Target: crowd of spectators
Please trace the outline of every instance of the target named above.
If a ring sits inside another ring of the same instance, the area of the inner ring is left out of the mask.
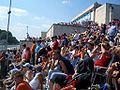
[[[106,90],[119,90],[120,88],[120,28],[119,24],[120,24],[118,20],[112,20],[108,25],[104,24],[100,26],[97,24],[93,22],[84,23],[84,27],[88,28],[87,29],[86,31],[82,33],[78,33],[77,30],[75,32],[68,35],[64,33],[60,36],[55,36],[50,39],[40,39],[36,41],[33,41],[32,46],[30,47],[26,46],[26,44],[22,44],[22,50],[11,51],[3,52],[0,53],[0,79],[2,79],[3,85],[0,86],[7,89],[5,90],[76,90],[85,89]]]

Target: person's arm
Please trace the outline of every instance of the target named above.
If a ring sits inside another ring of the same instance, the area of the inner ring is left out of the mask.
[[[82,61],[84,58],[84,52],[82,51],[80,57]]]
[[[0,60],[1,61],[5,58],[3,57],[1,57]]]
[[[45,64],[42,69],[43,71],[48,67],[46,66],[50,63],[46,62],[45,63]]]
[[[52,60],[51,69],[53,70],[58,64],[59,60]]]
[[[76,90],[76,88],[71,85],[64,87],[60,90]]]
[[[55,60],[54,67],[54,68],[58,65],[59,61],[60,60]]]
[[[41,74],[40,73],[38,77],[39,81],[40,84],[38,85],[40,86],[40,90],[43,90],[43,75]]]
[[[95,53],[99,46],[97,46],[93,49],[91,57],[94,58],[95,57]]]
[[[78,57],[79,55],[79,51],[75,51],[75,52],[73,56],[74,57]]]
[[[67,69],[63,61],[60,60],[59,63],[62,68],[62,70],[65,74],[69,74],[68,73]]]
[[[101,50],[102,54],[105,54],[106,51],[102,44],[101,45]]]

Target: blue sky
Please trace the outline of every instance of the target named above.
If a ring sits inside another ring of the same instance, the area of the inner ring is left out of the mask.
[[[120,0],[12,0],[12,11],[11,15],[10,30],[12,32],[13,36],[15,36],[18,40],[23,39],[26,37],[26,33],[27,29],[26,27],[28,26],[28,30],[31,37],[32,36],[39,37],[41,35],[41,31],[47,31],[53,23],[62,22],[68,22],[72,20],[72,18],[73,18],[88,7],[97,1],[97,2],[102,4],[107,3],[109,3],[120,4]],[[7,20],[7,15],[9,3],[9,0],[0,0],[0,29],[6,30]]]

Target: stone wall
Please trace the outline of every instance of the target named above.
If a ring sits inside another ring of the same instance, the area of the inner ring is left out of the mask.
[[[64,33],[68,34],[76,32],[75,31],[75,30],[81,33],[86,30],[86,29],[80,26],[76,26],[64,25],[59,25],[56,24],[52,25],[52,26],[51,30],[50,28],[46,35],[46,37],[51,37],[57,35],[62,35]]]
[[[103,24],[106,23],[106,5],[103,5],[101,6],[100,7],[96,9],[96,11],[95,15],[96,13],[95,18],[95,22],[97,22],[100,26],[102,22]]]

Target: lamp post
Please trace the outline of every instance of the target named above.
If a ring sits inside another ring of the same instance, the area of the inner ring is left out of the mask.
[[[28,26],[26,26],[27,30],[27,34],[26,32],[27,36],[27,40],[29,36],[28,31]]]
[[[6,41],[6,48],[7,50],[8,40],[9,32],[10,20],[10,15],[11,17],[10,13],[11,15],[11,10],[12,0],[10,0],[9,5],[8,18],[7,26],[7,30]]]

